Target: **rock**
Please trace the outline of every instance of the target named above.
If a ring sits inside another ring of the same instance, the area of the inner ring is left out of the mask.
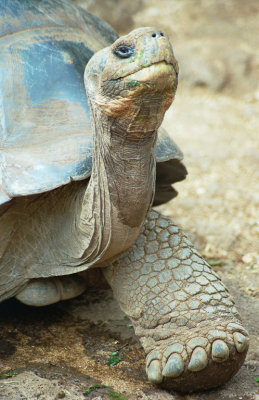
[[[203,43],[201,46],[201,41],[197,39],[186,43],[182,46],[179,46],[176,51],[176,57],[178,61],[180,69],[180,81],[189,87],[202,86],[208,87],[216,91],[221,90],[228,83],[229,77],[226,66],[223,60],[218,57],[214,58],[212,54],[216,53],[213,49],[213,43]]]
[[[120,33],[128,33],[132,28],[134,23],[133,18],[134,13],[140,10],[143,2],[142,0],[119,0],[121,1],[113,0],[94,0],[96,1],[88,0],[74,0],[78,5],[109,23],[114,29]]]

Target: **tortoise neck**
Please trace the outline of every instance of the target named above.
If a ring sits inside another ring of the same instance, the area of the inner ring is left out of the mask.
[[[117,121],[113,121],[109,125],[110,129],[98,137],[103,146],[102,160],[104,164],[109,188],[110,201],[117,214],[118,219],[121,223],[132,228],[142,226],[144,220],[153,198],[155,181],[155,152],[156,132],[145,134],[133,134],[123,129]]]
[[[100,110],[92,108],[92,128],[94,132],[93,164],[91,177],[84,196],[79,224],[81,230],[90,240],[84,255],[91,260],[95,259],[99,263],[112,258],[125,251],[136,241],[153,199],[155,184],[155,153],[156,131],[143,134],[127,131],[118,120],[103,114]]]

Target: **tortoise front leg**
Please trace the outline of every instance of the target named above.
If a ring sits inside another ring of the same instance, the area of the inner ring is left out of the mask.
[[[136,243],[129,252],[104,270],[104,274],[121,306],[122,310],[130,317],[146,353],[146,369],[149,380],[166,388],[182,391],[192,391],[214,387],[225,383],[236,373],[244,361],[248,347],[248,333],[242,326],[232,298],[218,276],[201,257],[186,237],[170,219],[153,211],[148,214],[147,221]]]

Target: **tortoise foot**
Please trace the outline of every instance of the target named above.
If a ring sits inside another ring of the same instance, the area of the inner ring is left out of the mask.
[[[238,370],[244,361],[248,347],[248,334],[239,322],[229,322],[217,320],[209,324],[202,323],[194,329],[183,329],[173,333],[175,334],[168,339],[155,342],[154,337],[142,340],[144,347],[146,342],[150,346],[152,341],[154,348],[149,353],[146,359],[146,369],[149,380],[154,383],[159,384],[166,389],[171,389],[183,392],[188,392],[212,388],[223,384],[229,380]],[[159,336],[159,327],[155,335]]]
[[[16,299],[27,305],[34,306],[44,306],[56,303],[56,302],[73,298],[80,295],[84,292],[87,286],[85,281],[79,274],[74,274],[65,276],[50,278],[35,279],[31,280],[23,290],[16,295]]]
[[[194,248],[187,238],[173,222],[153,211],[149,213],[147,223],[136,243],[128,253],[104,271],[106,277],[114,291],[115,297],[119,300],[121,307],[131,319],[142,344],[147,355],[147,373],[150,381],[160,384],[165,388],[186,392],[207,389],[221,385],[231,378],[243,363],[248,347],[248,335],[240,322],[240,317],[232,299],[227,289],[216,274]]]

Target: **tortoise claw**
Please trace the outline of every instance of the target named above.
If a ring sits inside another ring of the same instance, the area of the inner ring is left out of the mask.
[[[233,335],[235,346],[238,352],[240,353],[246,350],[248,346],[248,339],[244,335],[239,332],[235,332]]]
[[[191,358],[191,359],[188,365],[188,370],[197,372],[202,370],[206,367],[208,363],[208,359],[206,351],[201,347],[197,347],[193,352]]]
[[[184,363],[182,358],[179,354],[175,353],[176,354],[172,354],[168,360],[162,372],[162,375],[166,377],[170,377],[174,378],[180,376],[182,373],[184,369]]]
[[[152,360],[148,368],[147,369],[147,373],[149,381],[150,381],[153,383],[158,384],[162,382],[163,378],[161,371],[161,364],[159,360]]]
[[[229,357],[229,349],[226,343],[222,340],[217,340],[213,342],[212,347],[212,357],[213,361],[220,363],[226,361]]]

